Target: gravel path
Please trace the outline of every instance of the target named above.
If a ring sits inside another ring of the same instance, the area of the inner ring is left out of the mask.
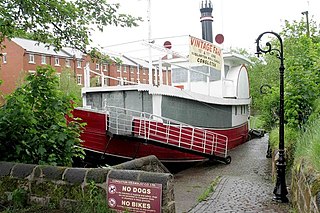
[[[230,151],[229,154],[232,158],[231,164],[226,165],[219,163],[206,162],[175,174],[175,189],[176,213],[189,212],[216,212],[227,213],[235,212],[239,213],[246,212],[254,213],[258,212],[269,213],[273,212],[284,213],[291,212],[290,204],[279,203],[272,200],[274,184],[271,179],[271,159],[266,158],[267,145],[268,141],[268,136],[258,139],[254,139]],[[219,176],[221,178],[214,191],[205,201],[198,203],[198,198],[207,188],[214,179]]]

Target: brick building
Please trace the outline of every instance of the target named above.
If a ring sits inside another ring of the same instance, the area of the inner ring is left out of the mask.
[[[148,64],[146,61],[134,59],[121,55],[112,55],[108,54],[111,58],[116,57],[122,61],[121,65],[118,65],[114,62],[110,64],[103,64],[97,63],[87,55],[71,48],[65,47],[58,51],[55,51],[53,47],[48,47],[44,44],[31,40],[19,38],[14,38],[10,40],[6,39],[3,44],[6,47],[1,51],[2,55],[0,74],[0,79],[4,81],[0,87],[0,91],[4,94],[8,94],[12,93],[22,80],[26,74],[35,72],[37,66],[50,65],[56,70],[58,74],[67,69],[71,70],[76,78],[79,85],[84,85],[84,70],[87,63],[89,63],[90,70],[93,70],[91,77],[96,76],[95,85],[90,86],[99,86],[104,85],[112,86],[120,84],[129,84],[133,82],[138,83],[148,83],[149,76],[148,73]],[[168,71],[163,71],[163,78],[166,83],[171,85],[171,73],[168,74]],[[99,77],[100,75],[105,76],[105,78]]]

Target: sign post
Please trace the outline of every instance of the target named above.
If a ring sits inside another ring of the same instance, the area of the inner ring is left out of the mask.
[[[216,46],[212,43],[192,36],[190,36],[189,41],[189,61],[192,63],[198,63],[206,65],[211,67],[217,70],[221,71],[222,57],[222,52],[220,48]]]
[[[108,182],[108,195],[107,193],[108,204],[110,208],[122,212],[126,211],[133,212],[161,213],[162,189],[162,184],[152,183],[138,182],[125,180],[111,179],[109,177]]]

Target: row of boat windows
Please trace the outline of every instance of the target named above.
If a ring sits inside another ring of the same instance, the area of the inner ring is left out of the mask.
[[[248,106],[246,105],[239,105],[241,106],[236,106],[234,107],[235,111],[234,110],[235,114],[236,115],[246,115],[248,112]]]

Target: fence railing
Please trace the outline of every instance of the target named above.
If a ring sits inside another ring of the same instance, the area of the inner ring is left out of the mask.
[[[216,133],[213,130],[196,127],[177,121],[171,119],[158,116],[148,113],[111,106],[105,106],[107,117],[107,130],[113,134],[131,136],[153,141],[171,146],[179,147],[182,149],[189,149],[201,153],[212,155],[218,155],[223,157],[227,157],[228,136]]]

